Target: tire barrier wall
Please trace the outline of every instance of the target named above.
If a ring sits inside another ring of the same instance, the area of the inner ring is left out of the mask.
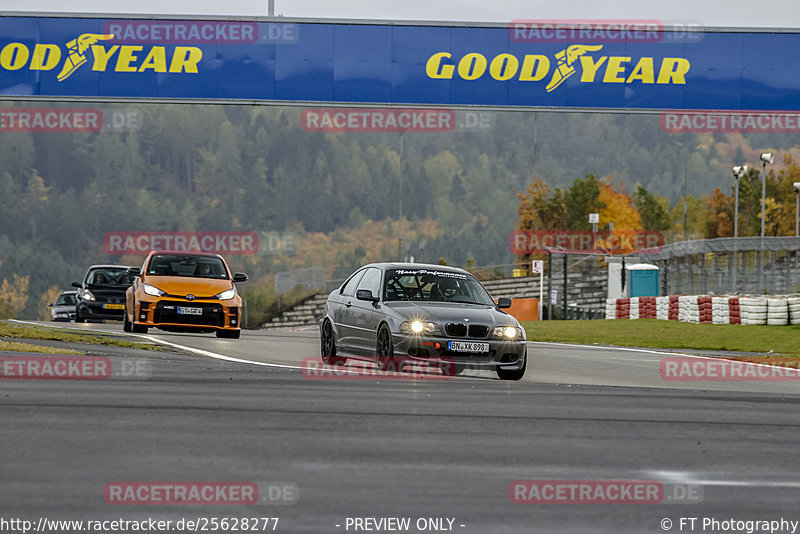
[[[606,319],[629,319],[650,318],[664,320],[674,320],[698,324],[793,325],[800,324],[800,296],[757,296],[753,297],[723,296],[671,295],[662,297],[637,297],[606,300]]]

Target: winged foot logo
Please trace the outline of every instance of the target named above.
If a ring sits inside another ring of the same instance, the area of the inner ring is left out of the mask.
[[[198,73],[198,65],[202,58],[202,50],[194,46],[177,46],[170,48],[163,46],[150,46],[106,43],[115,39],[115,34],[84,33],[66,43],[66,55],[62,64],[63,49],[57,44],[36,43],[32,48],[22,42],[7,43],[0,51],[0,68],[9,71],[17,71],[26,67],[32,71],[51,71],[61,64],[62,66],[56,78],[60,83],[67,79],[92,57],[92,71],[103,72],[112,71],[117,72]]]
[[[114,34],[87,34],[81,34],[78,38],[69,41],[66,45],[68,51],[68,55],[65,61],[62,69],[56,78],[59,82],[63,81],[82,65],[87,61],[85,54],[91,45],[93,45],[101,40],[109,40],[114,38]]]
[[[478,52],[467,53],[456,61],[450,52],[438,52],[431,55],[426,62],[426,75],[432,79],[460,79],[470,81],[481,79],[487,74],[496,81],[506,81],[539,82],[551,75],[544,91],[552,92],[579,70],[575,67],[580,66],[580,83],[639,83],[645,85],[684,85],[691,66],[689,59],[678,57],[662,57],[658,65],[658,58],[645,56],[640,58],[606,55],[594,56],[591,52],[602,52],[603,45],[574,44],[554,54],[555,68],[551,70],[551,57],[540,54],[515,55],[510,53],[500,53],[490,59]]]

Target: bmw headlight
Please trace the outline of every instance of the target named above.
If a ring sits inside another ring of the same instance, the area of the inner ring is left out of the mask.
[[[499,326],[494,328],[492,335],[492,337],[496,339],[513,340],[518,340],[523,339],[523,333],[521,329],[514,326]]]
[[[83,300],[92,301],[96,301],[95,297],[89,289],[84,289],[81,297]]]
[[[149,284],[143,284],[143,289],[146,294],[157,297],[162,296],[167,293],[158,288]]]
[[[424,321],[415,320],[413,321],[406,321],[401,324],[400,327],[401,332],[409,334],[427,334],[427,335],[440,333],[439,327],[436,323]]]
[[[214,296],[218,299],[221,300],[228,300],[234,298],[234,297],[236,293],[234,288],[233,288],[226,290]]]

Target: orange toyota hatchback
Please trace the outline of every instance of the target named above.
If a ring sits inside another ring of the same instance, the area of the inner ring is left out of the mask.
[[[216,332],[217,337],[230,338],[239,338],[242,302],[234,283],[247,281],[247,275],[243,273],[231,273],[223,257],[218,254],[195,252],[150,251],[141,268],[128,268],[128,273],[134,277],[133,285],[127,289],[123,327],[126,332],[147,333],[149,326],[169,331]]]

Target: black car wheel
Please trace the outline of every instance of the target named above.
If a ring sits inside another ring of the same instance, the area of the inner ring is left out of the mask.
[[[148,328],[147,326],[139,325],[134,322],[131,326],[131,331],[134,333],[141,333],[143,334],[148,332]]]
[[[331,323],[327,320],[325,320],[322,325],[320,337],[320,353],[323,362],[328,365],[344,365],[347,359],[348,358],[335,355],[337,352]]]
[[[217,330],[215,335],[219,338],[223,338],[236,339],[240,338],[240,330]]]
[[[132,325],[130,321],[128,320],[128,316],[127,309],[125,309],[123,315],[123,328],[124,332],[132,332]]]
[[[395,371],[399,370],[399,366],[397,366],[394,358],[392,337],[389,328],[386,324],[382,324],[378,332],[376,352],[377,364],[382,371]]]
[[[75,323],[85,323],[86,321],[86,319],[85,318],[81,316],[80,312],[76,310],[75,319]]]
[[[516,370],[505,370],[499,367],[498,366],[497,371],[498,377],[502,380],[510,380],[517,381],[523,378],[526,370],[527,360],[527,351],[525,351],[523,355],[523,363],[521,368]]]

